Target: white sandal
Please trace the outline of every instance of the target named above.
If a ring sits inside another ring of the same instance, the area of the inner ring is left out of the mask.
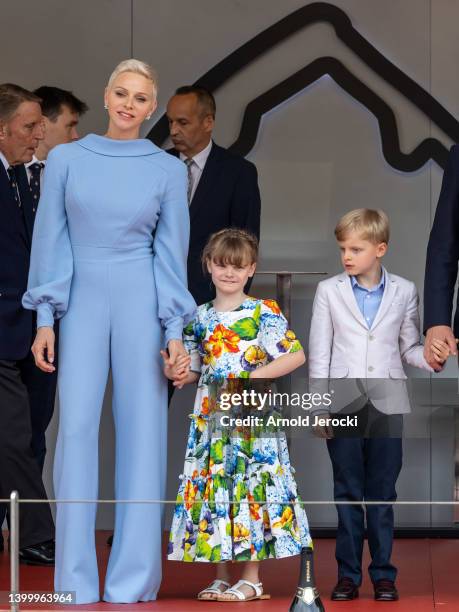
[[[261,582],[256,584],[246,580],[240,579],[236,584],[232,586],[223,593],[226,594],[231,594],[235,596],[235,598],[229,598],[217,597],[217,601],[222,602],[227,602],[248,601],[257,600],[270,599],[271,595],[263,593],[263,587]],[[256,595],[247,596],[238,588],[243,585],[246,585],[253,589]]]
[[[219,579],[215,579],[209,586],[198,593],[197,599],[203,601],[217,601],[219,595],[226,591],[231,585],[227,582]],[[218,596],[216,598],[202,597],[203,594],[214,594]],[[219,586],[225,586],[225,591],[220,590]]]

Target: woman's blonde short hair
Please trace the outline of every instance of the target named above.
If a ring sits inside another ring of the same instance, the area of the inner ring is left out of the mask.
[[[351,211],[345,214],[339,221],[334,230],[335,236],[338,241],[344,241],[351,231],[359,234],[361,239],[370,241],[375,244],[383,243],[388,243],[390,233],[389,220],[387,214],[381,209],[377,210],[362,208]]]
[[[153,68],[148,64],[139,60],[131,58],[131,59],[124,60],[117,65],[110,76],[107,87],[111,89],[112,84],[119,74],[129,72],[140,74],[152,82],[153,86],[154,97],[157,98],[157,77]]]
[[[258,256],[258,240],[254,235],[244,230],[235,228],[226,228],[211,235],[202,253],[202,264],[204,272],[207,272],[207,263],[212,261],[220,265],[225,265],[229,264],[238,267],[243,267],[257,262]]]

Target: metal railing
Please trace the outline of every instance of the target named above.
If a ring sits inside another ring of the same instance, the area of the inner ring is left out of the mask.
[[[176,505],[178,500],[113,500],[109,499],[97,500],[80,499],[74,500],[39,499],[20,499],[18,492],[13,490],[9,499],[0,499],[0,503],[9,503],[10,507],[10,589],[11,599],[10,612],[20,612],[20,599],[15,600],[14,595],[20,595],[19,556],[19,522],[20,504],[29,503],[62,503],[79,504],[83,503],[120,504],[155,504]],[[313,500],[303,501],[296,502],[304,506],[331,505],[335,506],[340,505],[376,505],[409,506],[427,505],[434,506],[453,506],[459,509],[459,501],[450,500],[442,501],[415,501],[411,500],[401,501],[374,500],[368,501]],[[268,500],[250,501],[243,500],[235,501],[229,500],[228,505],[258,504],[263,505],[272,503],[278,504],[278,502],[269,502]],[[201,500],[189,502],[195,504],[207,503]]]

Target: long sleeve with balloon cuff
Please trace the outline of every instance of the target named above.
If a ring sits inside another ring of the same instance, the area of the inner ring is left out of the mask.
[[[165,338],[166,344],[173,339],[181,340],[184,326],[193,318],[196,310],[196,304],[187,289],[187,261],[190,227],[187,200],[187,173],[184,163],[183,167],[177,168],[173,180],[168,181],[162,202],[154,238],[154,270],[158,301],[158,312],[162,327],[165,331]]]
[[[48,156],[44,177],[42,193],[40,199],[34,228],[28,286],[28,290],[23,297],[23,305],[26,309],[37,310],[37,327],[53,326],[54,320],[62,317],[67,311],[73,271],[73,259],[66,214],[65,201],[65,189],[67,174],[67,167],[66,158],[60,152],[61,147],[56,147]]]

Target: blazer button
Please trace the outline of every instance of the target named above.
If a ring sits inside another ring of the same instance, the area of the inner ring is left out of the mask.
[[[371,341],[375,339],[375,336],[370,334],[369,336],[369,340]]]
[[[373,366],[369,366],[368,369],[368,371],[372,372],[374,369],[374,367]]]

